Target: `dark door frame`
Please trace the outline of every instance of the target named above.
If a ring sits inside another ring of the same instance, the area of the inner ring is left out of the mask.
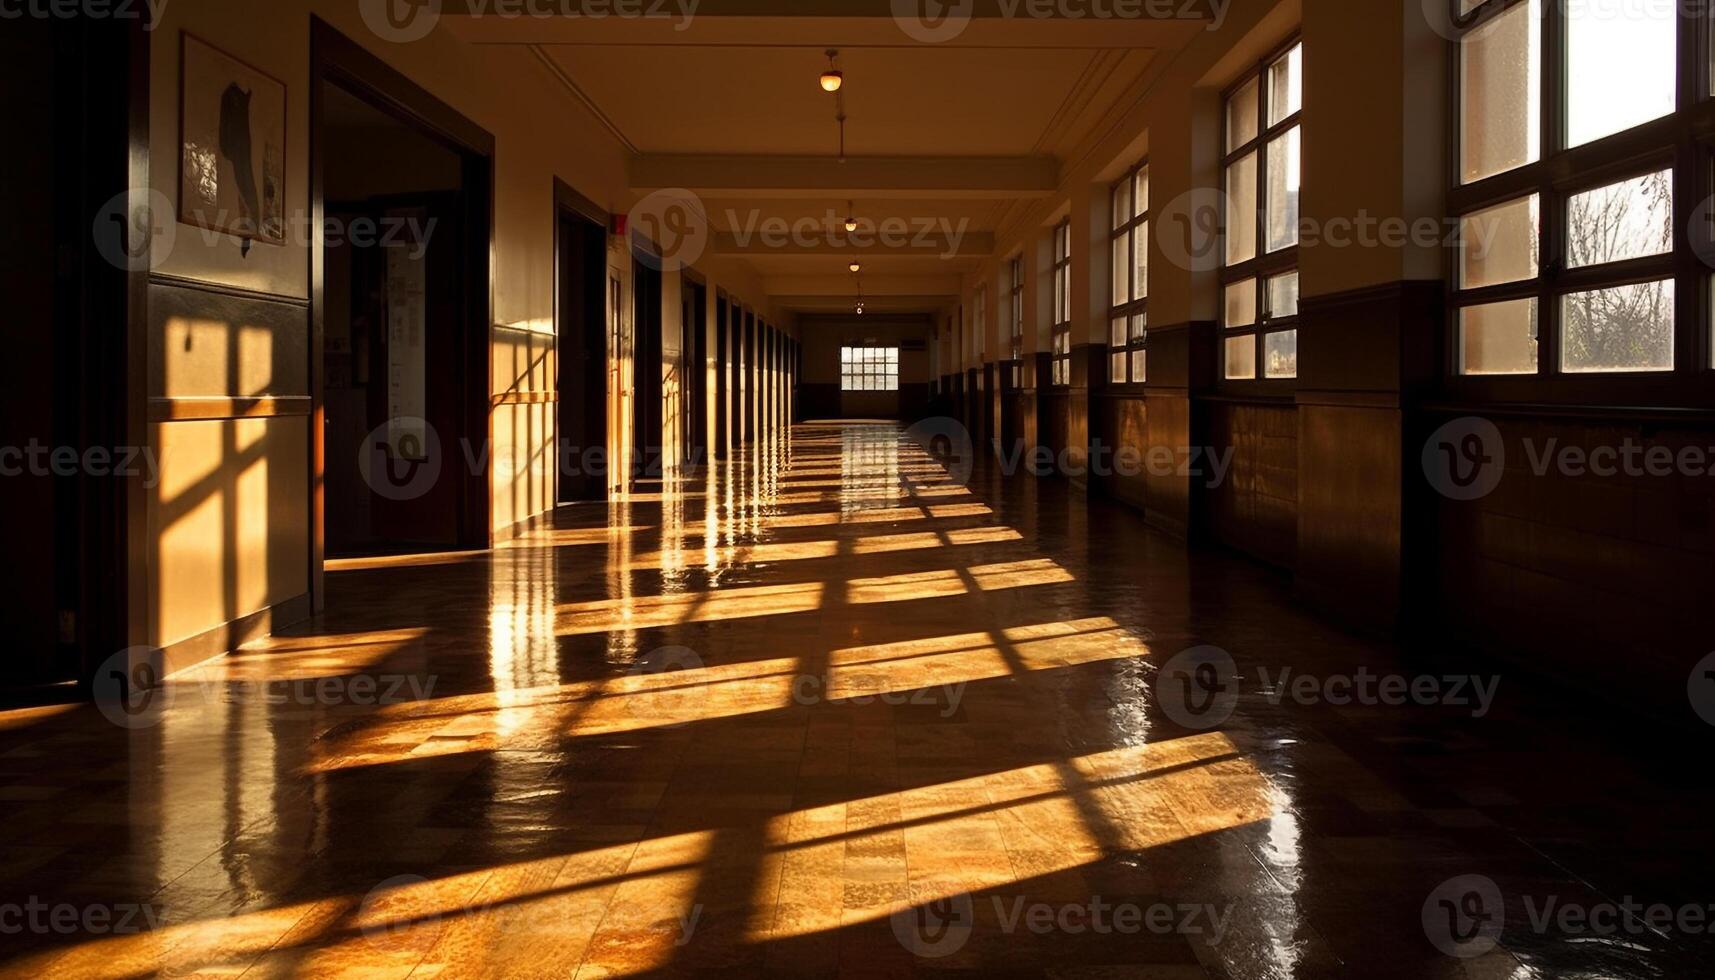
[[[607,277],[606,236],[612,220],[610,214],[557,176],[553,180],[554,222],[554,268],[555,380],[554,443],[557,475],[555,483],[556,504],[607,499],[606,476],[598,472],[588,476],[599,483],[595,496],[567,496],[564,467],[569,461],[581,467],[592,459],[590,451],[599,447],[605,454],[607,427]],[[595,229],[590,242],[600,241],[601,245],[585,258],[586,274],[594,275],[585,297],[586,315],[591,317],[585,329],[593,332],[594,345],[584,353],[588,359],[581,380],[585,384],[568,393],[566,342],[585,343],[590,337],[568,337],[566,311],[561,308],[567,244],[561,234],[563,217],[589,223]],[[577,398],[590,419],[600,419],[601,444],[565,446],[564,414]],[[567,459],[566,452],[577,449],[577,459]]]
[[[712,460],[726,459],[730,439],[730,408],[728,404],[731,389],[729,360],[731,347],[729,336],[729,327],[731,303],[726,293],[717,289],[715,305],[714,384],[714,444],[710,455]]]
[[[633,458],[629,461],[632,481],[660,478],[664,468],[663,412],[662,263],[659,251],[643,237],[634,235],[632,253],[633,371]]]
[[[310,128],[310,201],[313,232],[319,236],[325,213],[325,141],[320,138],[323,116],[322,83],[332,83],[457,151],[462,159],[463,259],[467,289],[461,290],[466,328],[462,338],[459,376],[453,380],[460,405],[461,433],[441,438],[442,478],[459,480],[458,546],[476,549],[492,546],[490,479],[486,461],[481,467],[468,465],[468,459],[488,460],[491,443],[490,376],[493,293],[494,136],[319,18],[311,16]],[[313,607],[319,611],[325,604],[324,415],[325,260],[319,241],[310,250],[311,330],[310,370],[312,407],[309,461],[311,480],[311,528],[310,579]],[[471,440],[475,445],[459,445],[457,439]]]
[[[681,325],[682,390],[685,394],[685,442],[682,453],[685,462],[698,465],[707,459],[708,397],[707,284],[702,275],[686,267],[681,273],[681,306],[690,313]]]
[[[43,134],[41,143],[14,152],[53,152],[59,173],[51,207],[57,253],[50,302],[53,335],[52,440],[57,445],[123,451],[148,447],[148,295],[153,257],[145,232],[175,219],[152,211],[149,174],[151,25],[143,18],[79,18],[51,24],[55,78],[40,79],[54,105],[56,132]],[[97,675],[119,670],[141,684],[161,676],[161,651],[151,648],[148,515],[149,489],[141,474],[97,477],[90,473],[56,479],[54,608],[39,611],[57,620],[58,644],[22,682],[17,694],[33,701],[75,680],[78,695],[91,695]],[[20,230],[6,248],[40,247],[42,240]],[[32,193],[20,184],[5,193]],[[124,263],[111,250],[123,250]]]

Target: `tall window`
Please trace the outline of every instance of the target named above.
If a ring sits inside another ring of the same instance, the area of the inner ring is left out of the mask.
[[[897,391],[899,387],[899,348],[875,346],[841,346],[841,391]]]
[[[1149,175],[1146,163],[1140,163],[1113,186],[1111,194],[1112,231],[1110,244],[1112,277],[1110,380],[1115,383],[1140,383],[1146,380],[1147,297],[1148,293],[1147,259],[1149,238]]]
[[[1301,176],[1302,44],[1294,42],[1239,83],[1226,98],[1224,171],[1227,206],[1223,285],[1224,375],[1229,379],[1265,378],[1288,379],[1297,377],[1298,257]]]
[[[975,294],[973,305],[973,340],[976,365],[980,367],[983,363],[986,351],[987,315],[987,286],[984,284],[979,286]]]
[[[1705,271],[1691,254],[1711,241],[1708,221],[1691,222],[1689,241],[1673,232],[1677,200],[1681,221],[1694,217],[1695,199],[1710,188],[1709,130],[1709,79],[1683,52],[1700,50],[1710,21],[1704,5],[1605,0],[1546,4],[1541,0],[1449,0],[1459,18],[1456,177],[1450,197],[1460,228],[1451,316],[1453,373],[1466,376],[1523,375],[1541,377],[1690,371],[1710,366],[1695,311],[1705,304]]]
[[[1070,220],[1063,220],[1054,228],[1053,237],[1054,259],[1053,265],[1054,307],[1051,331],[1051,384],[1057,386],[1070,385],[1071,284],[1070,279]]]
[[[1009,263],[1009,290],[1010,304],[1009,321],[1011,372],[1012,384],[1015,388],[1021,386],[1021,368],[1024,355],[1024,280],[1022,255],[1011,259]]]

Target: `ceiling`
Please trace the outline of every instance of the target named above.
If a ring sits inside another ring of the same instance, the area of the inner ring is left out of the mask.
[[[778,308],[792,313],[849,309],[856,286],[847,264],[861,258],[867,308],[888,312],[937,312],[956,303],[960,277],[976,270],[1010,220],[1058,188],[1060,171],[1125,98],[1134,96],[1163,55],[1183,45],[1202,25],[1194,21],[975,18],[945,43],[922,43],[894,18],[889,0],[831,0],[842,16],[726,15],[715,7],[744,6],[704,0],[693,18],[452,18],[454,31],[470,43],[511,48],[537,59],[633,153],[632,184],[638,198],[664,188],[684,188],[695,194],[710,229],[709,247],[753,268]],[[841,161],[836,99],[816,84],[831,47],[839,50],[847,157]],[[873,240],[888,228],[887,240],[853,241],[842,232],[849,211]],[[781,10],[811,9],[803,2]]]

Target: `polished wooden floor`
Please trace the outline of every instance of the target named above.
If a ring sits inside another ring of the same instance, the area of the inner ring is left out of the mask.
[[[1194,977],[1689,976],[1707,972],[1709,943],[1676,932],[1600,937],[1532,927],[1525,900],[1711,902],[1707,790],[1588,705],[1506,673],[1485,717],[1460,707],[1278,703],[1248,682],[1231,717],[1215,728],[1175,723],[1154,683],[1161,665],[1188,648],[1217,644],[1246,672],[1439,674],[1469,669],[1453,660],[1424,664],[1329,628],[1295,607],[1286,580],[1245,560],[1186,550],[1144,529],[1136,514],[1078,496],[1061,483],[978,473],[966,487],[891,424],[815,424],[703,477],[618,503],[561,509],[547,525],[493,552],[355,560],[330,567],[328,610],[311,623],[183,675],[117,722],[90,705],[0,712],[0,973],[19,976],[586,976],[709,973],[835,976],[938,974]],[[1506,897],[1506,928],[1495,948],[1471,959],[1444,956],[1426,936],[1426,903],[1445,880],[1486,875]]]

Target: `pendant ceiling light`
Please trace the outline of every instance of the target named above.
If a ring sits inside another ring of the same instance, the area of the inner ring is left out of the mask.
[[[843,73],[838,69],[837,62],[838,50],[829,48],[826,52],[829,62],[829,67],[821,75],[819,80],[821,88],[828,93],[838,92],[843,84]]]

